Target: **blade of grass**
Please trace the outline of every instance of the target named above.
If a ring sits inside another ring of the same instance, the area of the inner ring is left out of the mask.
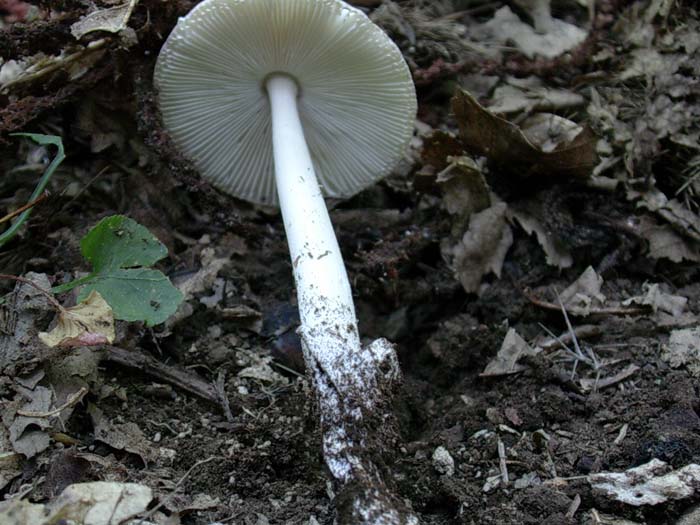
[[[10,136],[15,136],[26,137],[41,145],[52,145],[57,147],[57,154],[48,166],[40,179],[29,200],[32,202],[38,199],[42,194],[55,171],[65,158],[65,154],[61,138],[53,135],[49,135],[26,133],[15,133]],[[28,219],[32,212],[33,208],[31,207],[21,213],[11,226],[0,235],[0,248],[13,238],[17,233],[24,222]]]

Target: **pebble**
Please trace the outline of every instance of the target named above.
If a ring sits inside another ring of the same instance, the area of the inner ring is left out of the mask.
[[[435,449],[432,457],[433,465],[436,471],[449,477],[454,474],[455,467],[454,460],[446,448],[440,446]]]

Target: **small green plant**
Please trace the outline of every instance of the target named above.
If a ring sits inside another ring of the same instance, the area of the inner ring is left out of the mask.
[[[127,321],[144,321],[149,327],[163,322],[175,312],[183,297],[181,293],[161,271],[151,268],[155,263],[167,256],[167,249],[149,230],[128,217],[117,215],[104,218],[81,239],[81,253],[92,266],[92,270],[88,275],[52,289],[53,293],[62,293],[81,286],[79,300],[86,298],[92,290],[99,292],[113,310],[115,318]]]
[[[78,300],[83,301],[94,290],[100,294],[112,309],[116,319],[128,321],[143,321],[149,326],[160,324],[175,312],[183,297],[162,272],[151,267],[157,262],[167,256],[167,248],[147,229],[130,218],[119,215],[104,218],[81,239],[81,253],[92,264],[92,271],[86,276],[53,288],[51,292],[55,294],[64,293],[82,285]],[[36,187],[25,210],[21,212],[8,229],[0,234],[0,247],[13,238],[32,212],[32,204],[41,196],[54,172],[64,159],[65,155],[61,138],[57,136],[26,133],[19,133],[13,135],[27,137],[41,145],[57,146],[58,152],[43,174]],[[1,278],[14,278],[3,274]],[[1,305],[5,298],[0,298]]]

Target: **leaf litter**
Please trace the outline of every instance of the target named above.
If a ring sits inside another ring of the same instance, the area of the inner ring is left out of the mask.
[[[646,499],[659,497],[658,486],[678,485],[698,462],[696,369],[697,273],[698,153],[696,70],[698,15],[691,7],[660,1],[570,7],[531,2],[484,4],[413,0],[362,5],[398,40],[419,86],[421,123],[408,160],[391,179],[336,207],[338,234],[351,274],[363,333],[370,337],[393,334],[406,376],[396,408],[403,436],[385,455],[399,493],[427,523],[488,522],[498,515],[499,523],[658,523],[693,519],[692,495],[641,507],[622,497],[640,488]],[[4,403],[0,450],[0,489],[7,498],[0,511],[42,521],[56,509],[84,524],[90,508],[122,513],[148,523],[333,523],[337,503],[322,471],[308,386],[292,363],[302,360],[282,231],[275,212],[250,208],[209,191],[170,148],[154,112],[147,62],[186,5],[103,1],[93,12],[108,17],[77,41],[69,31],[76,22],[98,20],[84,7],[67,1],[37,12],[37,32],[51,42],[51,28],[59,27],[63,44],[43,48],[29,26],[11,28],[23,53],[4,53],[2,130],[24,132],[26,123],[64,138],[69,156],[47,187],[51,195],[35,205],[32,217],[0,254],[2,271],[25,276],[46,292],[82,276],[80,237],[107,215],[133,218],[157,235],[106,221],[92,239],[112,236],[123,226],[151,247],[143,259],[126,257],[129,247],[117,244],[120,265],[104,265],[94,249],[85,252],[103,283],[153,270],[170,279],[180,291],[152,295],[165,313],[148,301],[138,307],[138,322],[92,282],[114,311],[114,338],[101,340],[83,319],[45,345],[38,337],[59,326],[56,307],[31,285],[1,283],[8,294],[0,308],[0,394]],[[0,216],[28,203],[37,166],[26,145],[13,145],[0,162],[10,176],[0,179]],[[91,289],[56,296],[66,311],[79,312]],[[636,469],[656,458],[666,462],[640,485]],[[88,307],[89,317],[108,318],[105,309]]]

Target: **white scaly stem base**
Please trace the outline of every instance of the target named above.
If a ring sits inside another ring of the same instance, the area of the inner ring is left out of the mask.
[[[300,331],[306,364],[317,390],[321,419],[324,457],[332,474],[343,486],[345,493],[341,494],[342,508],[338,508],[338,522],[369,525],[402,525],[419,523],[388,490],[377,467],[370,458],[377,447],[390,447],[386,441],[392,421],[390,399],[392,388],[401,376],[394,347],[387,340],[378,340],[363,349],[360,342],[351,290],[343,260],[315,173],[297,109],[298,85],[287,75],[274,75],[267,80],[266,87],[271,105],[276,184],[294,272],[301,323]]]

